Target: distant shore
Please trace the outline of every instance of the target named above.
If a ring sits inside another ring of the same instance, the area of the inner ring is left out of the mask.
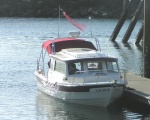
[[[59,13],[59,6],[70,16],[74,18],[85,18],[90,16],[96,18],[119,18],[123,10],[123,0],[0,0],[0,17],[42,17],[46,18],[51,17],[55,18],[58,17]],[[130,12],[128,16],[130,18],[135,11],[138,4],[140,0],[132,0],[132,4]]]

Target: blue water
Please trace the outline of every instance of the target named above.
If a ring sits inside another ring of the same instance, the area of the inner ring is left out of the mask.
[[[77,30],[74,26],[72,26],[66,19],[62,19],[59,23],[59,20],[50,18],[43,19],[37,18],[0,18],[0,83],[0,120],[122,120],[120,119],[129,120],[150,120],[150,112],[142,112],[137,109],[133,109],[129,107],[114,105],[108,108],[95,107],[72,104],[70,104],[46,95],[37,90],[36,83],[36,79],[34,75],[34,72],[36,68],[36,61],[39,56],[41,49],[41,45],[43,41],[58,36],[58,24],[59,26],[59,32],[60,36],[68,36],[68,31]],[[90,36],[91,32],[90,27],[91,26],[93,36],[99,38],[101,45],[102,51],[110,54],[115,56],[119,58],[121,68],[126,68],[130,72],[139,75],[143,76],[143,56],[142,52],[140,48],[134,45],[134,41],[137,33],[141,25],[141,21],[138,21],[137,25],[130,38],[128,44],[124,45],[121,41],[124,34],[131,20],[126,21],[118,36],[116,40],[117,43],[113,43],[108,40],[118,20],[110,19],[94,19],[90,22],[86,19],[77,19],[77,21],[86,25],[85,31],[81,33],[84,36]]]

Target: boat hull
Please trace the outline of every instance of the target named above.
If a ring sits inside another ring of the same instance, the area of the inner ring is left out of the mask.
[[[61,85],[48,82],[44,76],[37,76],[36,74],[37,80],[37,85],[38,89],[47,94],[56,98],[63,99],[61,100],[73,103],[88,105],[99,106],[103,107],[107,107],[110,103],[115,101],[116,100],[121,96],[123,92],[124,86],[115,86],[110,84],[106,85],[108,84],[103,85],[99,84],[92,85],[94,84],[88,85],[72,85],[74,84],[68,85],[64,84],[63,86],[61,83]]]
[[[104,107],[108,106],[110,99],[112,89],[111,91],[106,93],[105,95],[103,91],[103,93],[84,92],[69,92],[59,91],[55,89],[49,88],[48,88],[44,86],[40,83],[38,81],[37,85],[39,90],[40,90],[45,93],[49,95],[63,100],[64,101],[70,102],[72,103],[83,104],[87,105],[102,106]],[[105,89],[107,89],[106,87]]]

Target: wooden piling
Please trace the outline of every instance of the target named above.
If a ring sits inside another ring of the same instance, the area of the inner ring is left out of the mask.
[[[131,2],[128,0],[124,0],[123,5],[123,12],[114,30],[110,38],[110,41],[114,42],[118,34],[126,19],[129,11],[128,12],[130,5]]]
[[[144,0],[144,37],[143,35],[144,41],[143,47],[144,55],[144,76],[150,78],[150,1],[148,0]]]
[[[127,30],[127,31],[124,36],[122,40],[123,43],[127,43],[128,39],[129,39],[134,28],[141,13],[143,6],[143,0],[141,0],[135,13],[134,14],[134,15],[130,24]]]
[[[143,23],[141,27],[142,28],[140,28],[137,36],[135,42],[136,45],[139,45],[140,42],[143,37],[143,26],[144,28]]]

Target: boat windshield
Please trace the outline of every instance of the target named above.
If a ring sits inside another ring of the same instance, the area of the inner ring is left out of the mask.
[[[88,70],[92,71],[96,70],[100,71],[105,70],[107,70],[107,72],[119,72],[118,67],[118,66],[117,62],[107,61],[89,61],[87,62]]]
[[[74,62],[68,63],[68,74],[71,75],[76,74],[83,73],[87,70],[91,72],[97,71],[101,72],[105,71],[106,72],[112,72],[110,73],[115,72],[119,72],[118,65],[119,64],[115,61],[86,61],[82,62],[81,61],[77,62]]]
[[[69,75],[73,75],[74,74],[78,71],[83,71],[83,63],[81,62],[71,62],[73,63],[69,63],[68,66],[68,71]]]
[[[94,61],[95,62],[90,61],[87,63],[88,69],[89,70],[102,70],[102,62]]]
[[[108,72],[119,72],[118,67],[118,66],[117,62],[111,62],[107,61],[106,63],[106,67]]]

